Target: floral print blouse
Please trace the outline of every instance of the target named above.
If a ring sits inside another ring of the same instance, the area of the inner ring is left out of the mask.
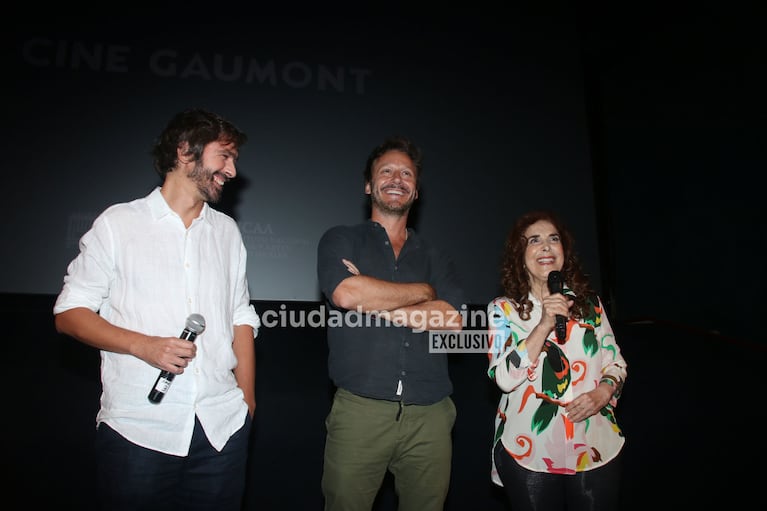
[[[531,294],[532,308],[530,320],[522,321],[509,298],[499,297],[490,302],[487,309],[490,339],[488,375],[502,391],[496,417],[493,445],[500,440],[509,455],[525,469],[556,474],[571,474],[600,467],[618,455],[625,441],[614,412],[620,393],[619,389],[604,408],[584,421],[573,423],[564,415],[564,406],[576,397],[597,387],[603,375],[610,375],[622,383],[627,376],[626,365],[598,296],[589,301],[589,315],[579,320],[570,318],[567,323],[567,338],[559,344],[553,331],[546,340],[537,360],[529,361],[525,344],[527,336],[539,322],[542,311],[541,303]],[[502,485],[493,462],[491,477],[495,484]]]

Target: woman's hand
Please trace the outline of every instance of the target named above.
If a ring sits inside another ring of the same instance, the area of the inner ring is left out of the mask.
[[[612,386],[608,384],[600,384],[598,387],[589,392],[582,394],[569,403],[565,408],[565,413],[569,420],[573,422],[580,422],[597,413],[610,401],[614,390]]]

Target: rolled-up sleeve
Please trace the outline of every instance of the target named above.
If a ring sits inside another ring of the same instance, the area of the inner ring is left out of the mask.
[[[95,220],[91,229],[82,236],[79,242],[79,254],[69,264],[62,289],[54,305],[53,312],[57,314],[78,307],[85,307],[97,313],[109,294],[109,286],[113,280],[115,263],[113,249],[113,234],[106,218],[102,215]]]
[[[248,325],[252,327],[254,338],[257,336],[261,323],[260,319],[254,307],[251,303],[249,289],[248,280],[246,272],[247,264],[247,250],[241,240],[240,245],[238,267],[238,274],[236,278],[236,283],[235,290],[233,294],[235,302],[233,317],[233,325]]]

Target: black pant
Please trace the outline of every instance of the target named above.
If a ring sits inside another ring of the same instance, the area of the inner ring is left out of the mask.
[[[252,420],[246,417],[242,428],[231,437],[222,451],[216,451],[210,444],[197,418],[188,456],[175,456],[158,452],[133,444],[104,423],[99,425],[96,437],[96,451],[99,481],[99,492],[102,508],[111,511],[170,511],[174,510],[239,511],[244,493],[249,436]]]
[[[569,475],[538,472],[531,471],[520,466],[504,449],[502,443],[498,441],[494,450],[494,458],[497,470],[503,484],[505,493],[513,511],[612,511],[618,509],[619,501],[620,469],[620,455],[602,467]]]

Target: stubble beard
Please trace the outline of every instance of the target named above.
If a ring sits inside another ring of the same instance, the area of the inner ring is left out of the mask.
[[[381,192],[377,190],[370,194],[373,206],[384,214],[396,216],[405,216],[411,208],[415,199],[412,195],[405,203],[399,203],[395,205],[386,202],[381,195]]]
[[[213,175],[217,172],[204,168],[201,162],[197,162],[192,170],[189,172],[188,177],[194,181],[197,186],[198,190],[204,201],[213,204],[219,203],[222,193],[222,189],[218,187],[213,180]]]

